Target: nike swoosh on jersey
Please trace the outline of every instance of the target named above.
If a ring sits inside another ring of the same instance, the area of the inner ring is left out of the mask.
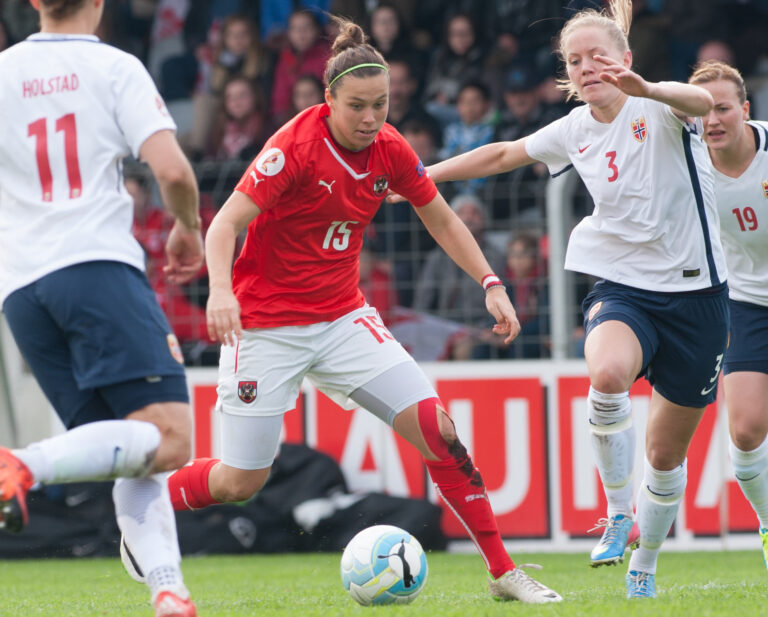
[[[717,386],[717,382],[714,383],[716,384],[714,384],[708,388],[703,388],[701,391],[701,395],[704,396],[708,394]]]
[[[583,147],[579,147],[578,150],[580,154],[582,153],[592,145],[590,144],[589,144]]]

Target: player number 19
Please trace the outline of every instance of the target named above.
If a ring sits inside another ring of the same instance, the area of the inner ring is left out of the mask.
[[[748,206],[742,209],[735,208],[731,211],[736,217],[741,231],[755,231],[758,227],[758,222],[756,214],[752,207]]]

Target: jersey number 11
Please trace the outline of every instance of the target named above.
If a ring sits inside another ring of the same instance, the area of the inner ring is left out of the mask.
[[[71,113],[58,118],[55,123],[55,132],[63,132],[65,160],[69,185],[69,199],[79,198],[83,190],[79,166],[77,148],[77,136],[75,115]],[[41,118],[28,125],[28,137],[36,138],[35,152],[42,191],[42,200],[48,202],[52,201],[53,179],[50,164],[48,148],[47,118]]]

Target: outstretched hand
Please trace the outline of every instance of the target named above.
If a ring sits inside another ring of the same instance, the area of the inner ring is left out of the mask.
[[[599,76],[602,81],[613,85],[626,94],[630,96],[639,97],[646,97],[650,89],[647,81],[642,77],[620,62],[608,56],[596,55],[592,57],[597,61],[605,65],[600,71]]]
[[[200,229],[192,230],[185,227],[180,222],[176,221],[168,236],[165,249],[168,263],[163,269],[169,281],[175,284],[182,284],[192,279],[202,267],[204,259],[204,250],[202,236]]]
[[[486,294],[486,307],[490,314],[495,318],[497,323],[493,326],[492,330],[496,334],[504,336],[504,343],[509,344],[516,338],[519,333],[521,328],[514,309],[505,289],[501,285],[488,290]]]

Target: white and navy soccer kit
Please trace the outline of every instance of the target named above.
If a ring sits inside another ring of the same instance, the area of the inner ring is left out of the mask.
[[[144,276],[144,253],[132,235],[133,203],[123,185],[122,159],[129,155],[137,156],[144,141],[159,130],[175,130],[175,125],[146,70],[136,58],[100,42],[96,36],[39,33],[0,53],[0,270],[0,301],[17,342],[49,399],[67,425],[134,411],[142,400],[125,400],[127,395],[118,388],[95,395],[93,390],[151,376],[167,376],[183,385],[184,378],[177,344]],[[178,401],[182,388],[177,386],[174,393],[162,394]]]
[[[572,231],[568,245],[565,268],[602,278],[584,302],[586,331],[607,320],[621,320],[631,327],[641,343],[646,376],[660,393],[676,404],[699,407],[713,401],[727,336],[726,265],[719,237],[718,216],[714,200],[713,179],[700,124],[681,121],[667,105],[649,99],[629,97],[611,123],[597,122],[585,104],[526,139],[526,150],[530,157],[546,163],[553,176],[575,167],[596,204],[593,214],[584,218]]]
[[[748,121],[749,125],[755,136],[756,152],[751,164],[737,177],[728,176],[714,169],[716,199],[720,217],[721,237],[729,272],[729,291],[731,315],[730,339],[724,365],[724,374],[735,371],[754,371],[768,373],[768,122]]]

